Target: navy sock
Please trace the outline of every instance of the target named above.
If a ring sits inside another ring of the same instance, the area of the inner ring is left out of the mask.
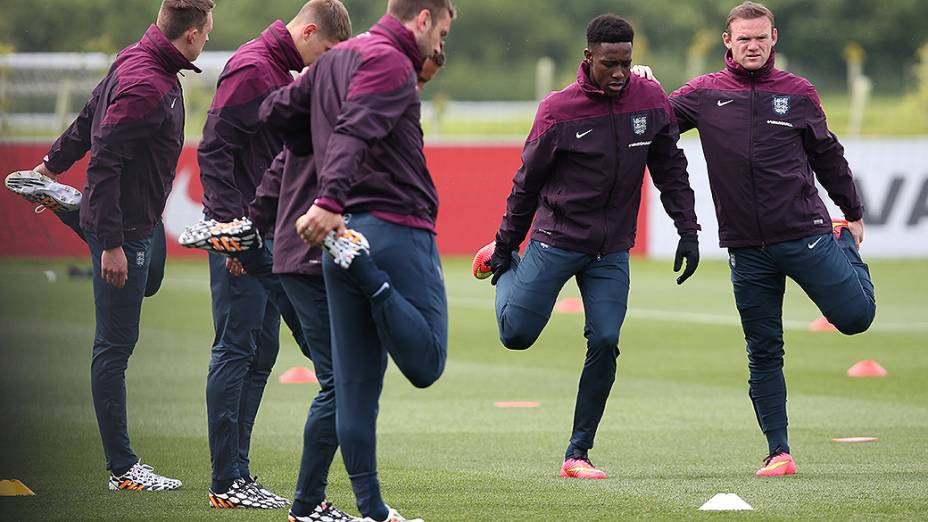
[[[768,443],[769,454],[774,455],[778,453],[790,453],[787,434],[787,428],[784,428],[769,431],[765,433]]]
[[[211,489],[214,493],[220,494],[225,493],[230,489],[235,480],[236,479],[229,479],[227,480],[212,480]]]

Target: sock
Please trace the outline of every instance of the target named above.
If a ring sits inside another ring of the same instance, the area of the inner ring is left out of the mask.
[[[226,480],[213,480],[211,485],[211,489],[214,493],[219,494],[226,493],[231,487],[235,480],[236,479],[230,479]]]
[[[772,455],[779,453],[789,453],[790,451],[788,443],[787,428],[783,428],[769,431],[765,433],[768,443],[769,454]]]

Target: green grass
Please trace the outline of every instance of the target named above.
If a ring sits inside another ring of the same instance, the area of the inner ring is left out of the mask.
[[[490,285],[470,278],[467,259],[445,260],[450,309],[450,357],[445,376],[429,390],[415,390],[391,366],[380,407],[378,454],[385,499],[405,513],[436,521],[466,520],[789,519],[916,519],[928,514],[928,330],[928,261],[872,263],[878,291],[879,313],[872,331],[856,337],[807,332],[801,327],[818,316],[814,307],[794,285],[788,289],[785,310],[791,441],[800,472],[792,478],[765,480],[752,477],[766,449],[747,397],[745,354],[724,262],[704,262],[694,279],[677,288],[668,261],[633,260],[630,311],[622,333],[618,377],[591,456],[611,477],[604,481],[566,481],[556,476],[570,430],[576,387],[583,358],[582,315],[556,315],[536,345],[527,352],[508,352],[498,345]],[[205,379],[212,333],[206,265],[202,262],[172,262],[161,294],[145,302],[141,338],[128,370],[130,431],[136,451],[159,470],[184,480],[184,489],[166,494],[109,493],[89,390],[90,347],[93,335],[93,306],[89,282],[65,278],[66,262],[4,261],[0,263],[0,319],[3,333],[0,354],[0,478],[19,478],[38,494],[34,497],[0,498],[0,520],[283,520],[284,512],[214,512],[207,508],[206,493],[210,476],[204,400]],[[300,454],[302,426],[315,385],[278,385],[278,374],[304,362],[287,334],[259,415],[252,445],[253,470],[274,490],[292,496]],[[754,512],[721,514],[696,511],[702,503],[718,492],[735,492],[756,508]],[[338,455],[330,475],[329,496],[338,506],[354,511],[350,486]],[[855,361],[874,358],[890,371],[887,379],[850,379],[843,374]],[[520,410],[493,408],[497,400],[539,400],[540,408]],[[878,443],[842,445],[830,441],[838,436],[877,436]],[[48,283],[44,270],[56,271],[58,282]],[[563,295],[578,295],[573,285]]]

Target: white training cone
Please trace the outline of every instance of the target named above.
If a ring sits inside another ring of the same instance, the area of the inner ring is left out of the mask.
[[[718,493],[700,507],[699,510],[704,511],[730,511],[753,510],[753,508],[736,494],[730,493]]]

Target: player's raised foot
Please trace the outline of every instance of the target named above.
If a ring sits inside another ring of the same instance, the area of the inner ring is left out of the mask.
[[[843,229],[846,229],[850,232],[848,221],[843,219],[832,219],[832,231],[836,239],[840,239],[841,235]]]
[[[219,493],[209,490],[208,497],[211,508],[220,509],[235,509],[240,508],[263,509],[276,509],[286,507],[286,504],[276,501],[264,495],[255,487],[253,483],[243,478],[240,478],[235,480],[228,490],[223,493]]]
[[[323,241],[323,250],[332,257],[333,261],[339,266],[344,269],[348,269],[355,258],[364,253],[370,253],[370,246],[368,241],[361,233],[352,229],[348,229],[340,235],[336,235],[335,231],[330,232],[325,237]]]
[[[222,223],[212,219],[205,219],[187,227],[178,238],[178,242],[185,247],[211,251],[222,254],[233,254],[260,248],[263,244],[260,235],[254,226],[251,220],[246,217],[242,217],[227,223]]]
[[[73,187],[60,183],[49,177],[34,171],[18,171],[10,174],[6,177],[5,184],[8,189],[34,204],[39,205],[38,212],[45,208],[49,209],[57,213],[74,211],[79,208],[82,195],[80,191]]]
[[[252,477],[245,477],[245,480],[250,482],[253,487],[258,490],[258,492],[276,502],[288,507],[292,503],[287,499],[274,493],[268,489],[258,481],[258,476]]]
[[[382,521],[378,521],[368,517],[351,519],[355,522],[424,522],[422,518],[410,519],[405,518],[397,512],[397,510],[388,507],[389,511],[387,518]]]
[[[472,268],[474,277],[478,279],[485,279],[492,276],[492,269],[490,262],[495,249],[495,241],[486,245],[478,250],[474,258]]]
[[[568,478],[591,479],[606,479],[607,475],[602,471],[596,468],[587,457],[581,457],[577,458],[570,458],[565,460],[560,471],[561,477]]]
[[[288,513],[288,522],[348,522],[356,519],[325,501],[324,501],[316,506],[312,512],[306,515],[295,515],[292,510]]]
[[[163,491],[179,489],[182,485],[181,480],[173,479],[155,473],[151,466],[142,464],[140,461],[135,464],[125,473],[119,476],[115,476],[111,472],[108,484],[109,489],[114,491],[118,490],[141,491]]]
[[[797,473],[797,468],[790,453],[779,452],[768,456],[765,460],[765,466],[758,470],[754,475],[762,477],[769,477],[791,475]]]

